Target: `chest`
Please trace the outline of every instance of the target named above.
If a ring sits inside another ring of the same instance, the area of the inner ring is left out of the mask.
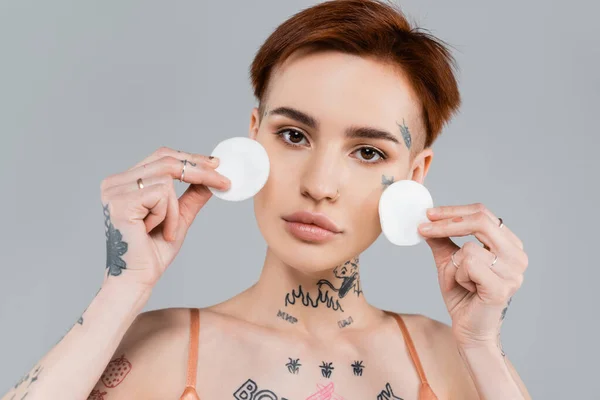
[[[417,399],[420,380],[404,345],[403,339],[397,335],[388,337],[360,337],[340,343],[312,343],[240,332],[236,334],[226,334],[200,341],[199,352],[197,391],[201,399],[280,400],[358,400]]]

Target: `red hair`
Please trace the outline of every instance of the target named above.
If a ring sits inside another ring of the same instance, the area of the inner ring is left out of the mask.
[[[294,52],[300,49],[334,50],[365,57],[372,57],[400,68],[420,102],[422,123],[426,134],[420,142],[423,148],[429,147],[441,132],[443,126],[459,108],[461,101],[454,72],[456,62],[441,40],[428,33],[423,32],[417,27],[411,27],[401,10],[392,4],[387,4],[379,0],[329,0],[298,12],[278,26],[259,49],[250,67],[250,76],[255,97],[259,100],[259,119],[263,116],[265,97],[272,69],[282,63]]]

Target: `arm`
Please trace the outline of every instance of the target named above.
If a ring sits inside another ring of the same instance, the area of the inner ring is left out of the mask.
[[[524,384],[516,371],[505,355],[495,345],[483,346],[466,348],[457,346],[459,354],[465,365],[481,399],[521,399],[532,400]],[[458,387],[458,393],[462,393],[463,388]]]
[[[112,355],[130,326],[140,312],[150,296],[150,290],[138,288],[132,285],[125,285],[115,281],[107,281],[85,311],[82,317],[60,341],[43,357],[36,363],[32,369],[3,396],[0,400],[21,399],[26,396],[26,400],[51,399],[86,399],[100,378]]]

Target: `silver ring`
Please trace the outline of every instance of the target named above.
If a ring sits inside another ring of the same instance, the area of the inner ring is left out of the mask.
[[[453,264],[456,268],[460,268],[459,267],[455,262],[454,257],[454,254],[459,250],[456,250],[453,254],[452,252],[451,259]]]
[[[490,268],[495,264],[498,259],[498,256],[497,255],[493,253],[491,254],[494,254],[495,257],[494,260],[490,266]]]
[[[139,189],[143,189],[144,187],[144,186],[142,178],[139,178],[137,181],[137,182]]]
[[[183,166],[180,178],[180,182],[182,182],[184,177],[185,170],[187,163],[187,159],[185,160],[183,160]]]
[[[499,226],[499,228],[502,228],[504,226],[503,221],[503,219],[499,217],[498,217],[500,221]]]

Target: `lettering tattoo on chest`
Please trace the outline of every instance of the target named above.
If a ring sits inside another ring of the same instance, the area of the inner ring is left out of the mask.
[[[106,262],[107,276],[111,275],[116,276],[120,275],[123,269],[126,269],[126,262],[121,257],[127,252],[128,244],[122,240],[122,235],[119,230],[114,227],[110,219],[109,202],[103,208],[105,219],[105,232],[107,243],[107,260]]]
[[[279,397],[272,391],[267,389],[263,389],[259,390],[258,385],[251,379],[249,379],[239,387],[233,394],[234,399],[239,400],[289,400],[283,397]]]
[[[338,326],[341,328],[343,328],[351,324],[353,321],[352,317],[350,315],[350,317],[344,320],[338,321]]]

